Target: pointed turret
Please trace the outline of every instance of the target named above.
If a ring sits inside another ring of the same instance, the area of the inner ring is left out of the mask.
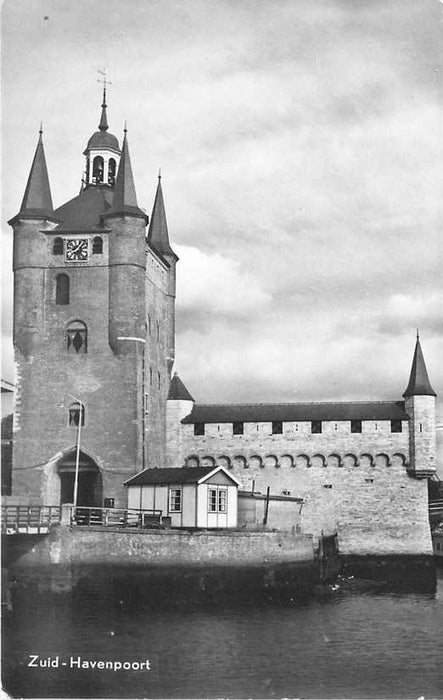
[[[183,383],[179,377],[177,373],[174,373],[170,383],[169,391],[168,396],[168,400],[190,401],[194,402],[194,399]]]
[[[113,215],[121,215],[138,216],[143,217],[147,222],[147,216],[138,206],[132,170],[126,133],[126,128],[122,146],[122,151],[116,180],[114,188],[114,197],[112,207],[106,212],[106,216]]]
[[[171,255],[178,261],[178,257],[172,249],[170,245],[164,202],[161,183],[161,176],[159,173],[158,180],[158,184],[152,212],[148,234],[148,244],[157,252],[163,255]]]
[[[101,115],[100,122],[98,127],[100,131],[107,131],[108,129],[107,113],[106,94],[106,87],[104,87],[103,94],[103,99]]]
[[[39,134],[39,138],[27,183],[19,214],[13,219],[20,218],[28,218],[49,219],[53,219],[53,206],[42,136],[42,128],[40,128]]]
[[[405,398],[412,396],[436,396],[436,393],[431,386],[426,367],[420,343],[419,335],[417,333],[417,338],[408,386],[403,394]]]

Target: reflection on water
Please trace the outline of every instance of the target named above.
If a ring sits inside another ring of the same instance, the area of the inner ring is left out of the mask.
[[[5,622],[3,630],[3,682],[10,694],[24,697],[225,698],[279,698],[284,697],[329,698],[430,698],[443,696],[443,574],[440,570],[436,594],[396,593],[389,589],[346,584],[334,590],[330,587],[316,597],[283,605],[235,608],[188,609],[154,612],[132,604],[127,599],[107,596],[89,598],[86,590],[80,598],[61,601],[49,596],[23,597]],[[69,668],[69,657],[86,659],[140,662],[149,658],[152,670],[106,670]],[[68,666],[55,668],[27,668],[30,654],[66,662]]]

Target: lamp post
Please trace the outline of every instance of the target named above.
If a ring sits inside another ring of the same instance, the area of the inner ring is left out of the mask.
[[[73,504],[75,509],[77,507],[78,493],[79,464],[80,458],[81,432],[82,420],[84,413],[84,405],[82,401],[73,395],[69,394],[69,396],[77,402],[80,407],[77,434],[76,455],[75,474],[74,481]]]

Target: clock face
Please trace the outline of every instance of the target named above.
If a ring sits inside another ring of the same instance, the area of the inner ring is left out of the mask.
[[[88,239],[66,239],[66,260],[75,262],[80,261],[86,261],[88,258]]]

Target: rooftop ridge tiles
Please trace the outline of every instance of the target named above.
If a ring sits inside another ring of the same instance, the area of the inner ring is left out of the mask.
[[[355,401],[339,401],[299,402],[255,402],[233,403],[201,403],[197,402],[195,405],[196,408],[205,407],[227,407],[232,406],[236,407],[251,406],[293,406],[330,405],[372,405],[377,404],[381,405],[388,404],[403,404],[405,400],[393,400]]]

